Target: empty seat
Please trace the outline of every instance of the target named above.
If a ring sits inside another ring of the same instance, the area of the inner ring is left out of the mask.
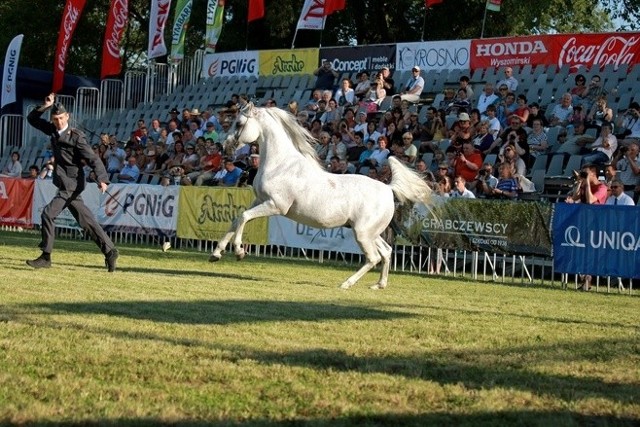
[[[578,154],[574,154],[576,155],[571,155],[569,159],[562,175],[565,177],[572,177],[574,171],[578,171],[581,169],[583,156]]]
[[[554,177],[561,176],[564,169],[563,167],[565,158],[564,154],[556,154],[552,156],[546,171],[546,177]]]

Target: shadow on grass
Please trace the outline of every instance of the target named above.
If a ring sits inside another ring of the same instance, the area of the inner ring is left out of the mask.
[[[221,325],[252,322],[287,321],[363,320],[389,320],[414,316],[413,314],[362,307],[324,303],[281,301],[247,300],[223,300],[201,301],[117,301],[82,303],[50,303],[29,305],[52,311],[77,314],[94,314],[124,317],[132,319],[181,324],[217,324]]]
[[[387,413],[383,414],[361,415],[311,419],[307,418],[292,418],[285,420],[253,419],[241,421],[234,419],[189,421],[185,420],[164,421],[156,418],[148,418],[90,419],[74,422],[61,422],[39,421],[20,423],[25,426],[59,427],[64,426],[72,427],[83,426],[121,426],[125,427],[136,426],[178,426],[191,427],[202,426],[275,427],[280,426],[339,427],[356,426],[360,427],[397,426],[417,427],[432,426],[502,426],[514,425],[567,426],[636,426],[638,420],[631,418],[621,418],[613,416],[587,415],[569,411],[498,411],[473,414],[429,413],[410,415]]]

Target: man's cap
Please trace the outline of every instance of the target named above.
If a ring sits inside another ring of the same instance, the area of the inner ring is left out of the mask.
[[[169,111],[169,114],[180,114],[179,110],[175,107],[173,108]]]
[[[446,163],[440,163],[438,167],[440,168],[438,169],[449,169],[449,165]]]
[[[420,67],[419,66],[416,66],[412,67],[412,70],[421,71]]]
[[[190,115],[195,116],[200,116],[201,114],[199,110],[200,109],[195,108],[190,111]]]
[[[533,103],[529,104],[529,107],[532,108],[540,108],[539,104],[536,102],[531,102]]]
[[[67,113],[67,111],[63,104],[61,103],[54,103],[51,109],[51,115],[57,115]]]
[[[388,66],[384,66],[379,69],[381,70],[386,70],[384,69],[389,70],[390,70]]]
[[[458,120],[461,121],[470,121],[470,117],[469,114],[463,112],[458,115]]]
[[[254,154],[256,153],[252,154],[248,157],[251,158],[260,158],[260,155],[258,154]]]
[[[367,112],[365,111],[361,111],[357,114],[360,115],[362,115],[367,116]]]
[[[216,125],[212,122],[207,122],[206,125],[206,127],[213,127]]]

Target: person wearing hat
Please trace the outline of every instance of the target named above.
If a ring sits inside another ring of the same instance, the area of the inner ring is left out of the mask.
[[[420,100],[420,96],[423,90],[425,82],[424,81],[420,74],[421,70],[419,66],[414,66],[411,71],[412,72],[412,76],[407,83],[404,91],[400,93],[402,100],[406,100],[410,102],[415,103]]]
[[[176,122],[176,129],[180,129],[182,125],[182,122],[179,117],[180,113],[180,111],[175,107],[168,112],[170,116],[168,121],[167,119],[167,123],[174,121]],[[169,134],[171,133],[171,129],[167,127]]]
[[[218,141],[218,134],[215,127],[215,123],[211,121],[207,121],[206,124],[206,130],[203,135],[204,139],[210,139],[214,141]]]
[[[252,186],[258,171],[260,162],[260,155],[255,153],[249,156],[248,166],[247,171],[248,175],[247,176],[247,185]]]
[[[45,99],[44,104],[31,111],[27,118],[29,124],[49,136],[53,153],[55,169],[53,175],[53,184],[59,189],[53,199],[43,210],[41,226],[42,240],[39,246],[43,253],[37,258],[26,263],[35,269],[51,267],[51,258],[55,237],[55,218],[67,207],[78,223],[96,243],[105,257],[105,264],[109,272],[115,271],[118,251],[111,240],[98,223],[91,211],[83,202],[81,194],[85,187],[85,173],[83,168],[85,164],[95,171],[101,192],[105,193],[110,182],[106,169],[103,164],[91,148],[82,132],[69,126],[69,114],[63,105],[55,102],[55,93],[50,93]],[[50,110],[51,122],[40,118],[48,110]]]

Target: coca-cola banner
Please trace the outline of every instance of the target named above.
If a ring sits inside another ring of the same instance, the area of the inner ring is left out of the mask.
[[[326,48],[320,49],[319,66],[325,60],[330,61],[333,69],[340,73],[347,72],[358,72],[362,71],[375,72],[386,66],[393,70],[396,62],[396,45],[388,44],[390,45],[363,46],[344,48]]]
[[[432,70],[469,69],[470,51],[470,40],[456,40],[452,41],[423,42],[403,43],[397,44],[397,63],[396,68],[398,71],[409,70],[418,65],[423,70]]]
[[[603,33],[599,34],[570,34],[548,35],[489,39],[476,39],[471,42],[471,69],[495,67],[533,65],[555,65],[559,66],[568,65],[574,70],[583,67],[590,68],[594,66],[601,68],[606,65],[611,64],[616,68],[623,64],[634,65],[640,62],[640,33]]]
[[[63,13],[55,55],[54,63],[52,91],[55,93],[59,92],[63,86],[65,68],[72,37],[87,0],[67,0]]]
[[[171,0],[151,0],[151,7],[149,21],[149,31],[148,54],[148,58],[152,59],[166,55],[167,51],[164,36],[165,29],[170,10]]]
[[[107,19],[107,23],[103,46],[102,59],[101,78],[120,74],[121,69],[120,44],[127,23],[128,15],[128,0],[112,0],[109,14]]]

